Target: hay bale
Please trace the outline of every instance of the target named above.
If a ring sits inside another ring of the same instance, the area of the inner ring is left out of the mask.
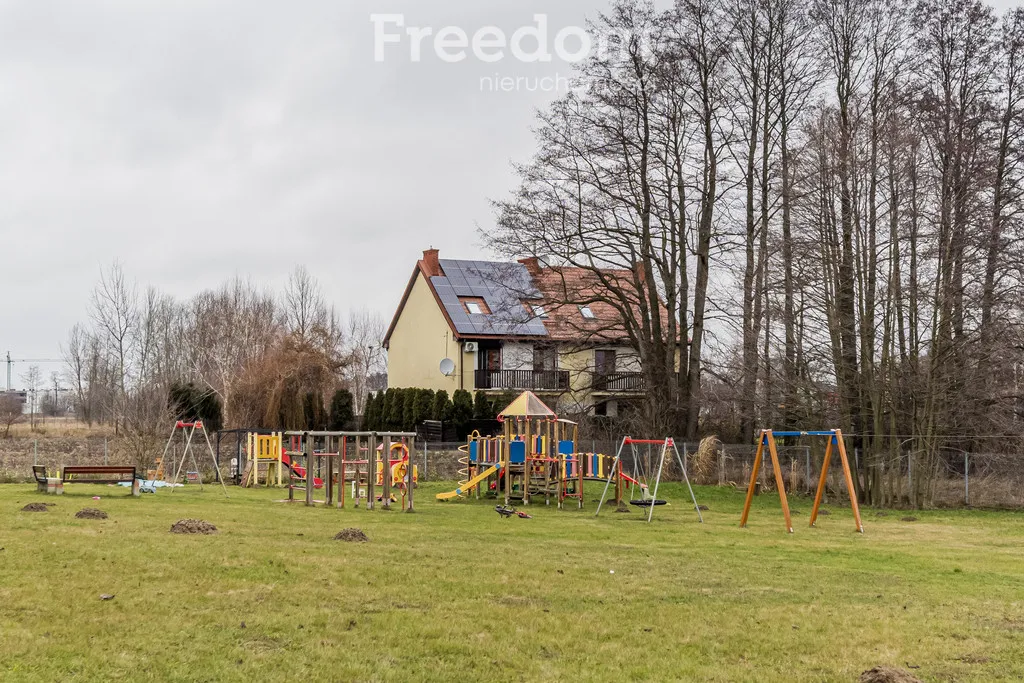
[[[715,477],[718,455],[721,445],[717,436],[711,435],[702,439],[697,450],[689,458],[689,467],[692,472],[693,480],[697,483],[711,483]]]

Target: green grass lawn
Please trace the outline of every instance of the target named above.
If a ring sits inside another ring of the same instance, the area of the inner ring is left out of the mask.
[[[141,680],[520,681],[565,680],[854,681],[861,671],[880,664],[908,667],[923,680],[1019,680],[1024,674],[1024,552],[1019,514],[954,510],[917,513],[918,522],[900,521],[908,513],[864,511],[866,535],[855,534],[850,512],[836,507],[812,529],[807,528],[810,500],[793,498],[795,535],[785,534],[776,496],[758,497],[748,529],[737,528],[743,495],[733,490],[698,488],[698,500],[710,507],[701,526],[685,503],[685,489],[667,485],[660,495],[674,504],[656,509],[653,524],[642,523],[640,511],[594,517],[596,488],[583,511],[529,506],[534,519],[499,519],[491,501],[434,502],[440,484],[420,487],[416,514],[278,504],[282,491],[229,489],[229,500],[211,486],[132,498],[109,486],[69,485],[63,498],[37,494],[30,485],[0,485],[0,679],[52,681]],[[214,536],[172,536],[170,524],[187,516],[211,521],[221,530]],[[358,526],[372,539],[366,544],[334,542],[335,532]],[[99,507],[111,515],[107,521],[77,520],[73,514],[83,507]],[[28,502],[56,503],[45,514],[19,511]]]

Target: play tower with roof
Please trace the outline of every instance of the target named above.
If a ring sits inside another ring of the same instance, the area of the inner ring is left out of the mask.
[[[525,391],[497,415],[503,426],[502,435],[487,438],[475,432],[461,449],[465,455],[460,459],[462,480],[454,491],[438,494],[436,499],[449,500],[473,494],[478,498],[483,494],[492,493],[503,498],[506,505],[515,502],[530,504],[534,499],[542,497],[547,505],[554,500],[560,509],[567,500],[575,500],[578,508],[584,507],[584,481],[614,482],[614,501],[621,504],[625,483],[646,489],[645,485],[623,472],[621,459],[603,454],[576,452],[577,423],[561,418],[531,391]]]

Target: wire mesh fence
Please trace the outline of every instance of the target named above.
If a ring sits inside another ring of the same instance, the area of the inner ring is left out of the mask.
[[[1024,470],[1021,456],[1011,453],[956,451],[943,452],[930,459],[932,472],[923,472],[924,454],[915,450],[886,455],[880,468],[880,485],[884,487],[886,504],[896,506],[910,505],[915,476],[928,480],[927,501],[938,507],[965,506],[1024,510]],[[54,471],[66,465],[113,465],[130,464],[144,469],[152,466],[164,443],[151,445],[152,457],[140,453],[139,446],[118,438],[99,436],[71,437],[40,436],[0,439],[0,482],[30,481],[32,465],[43,465]],[[678,458],[671,449],[666,456],[662,478],[666,481],[681,481],[684,466],[693,484],[747,487],[757,451],[754,445],[717,444],[714,448],[700,450],[700,444],[677,442]],[[824,453],[824,443],[812,445],[778,446],[780,473],[787,493],[812,494],[819,480]],[[428,443],[418,439],[412,456],[418,467],[420,481],[455,481],[462,477],[465,442]],[[657,443],[622,447],[623,471],[641,480],[654,477],[662,449]],[[244,443],[223,438],[219,451],[221,469],[226,478],[244,463]],[[826,484],[827,495],[846,496],[846,488],[838,458],[834,454]],[[577,451],[616,455],[622,441],[580,439]],[[772,465],[766,453],[756,482],[760,491],[773,491],[778,487]],[[853,449],[848,453],[859,487],[864,487],[861,451]],[[167,459],[175,461],[181,444],[172,446]]]

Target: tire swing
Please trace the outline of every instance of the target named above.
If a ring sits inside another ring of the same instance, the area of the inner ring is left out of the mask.
[[[631,483],[629,505],[644,508],[667,505],[667,501],[654,498],[650,493],[648,481],[648,473],[652,469],[651,454],[651,443],[647,443],[646,458],[641,457],[635,442],[631,442],[634,467],[634,480],[639,481],[639,486],[641,497],[637,499],[632,499],[634,485]]]

